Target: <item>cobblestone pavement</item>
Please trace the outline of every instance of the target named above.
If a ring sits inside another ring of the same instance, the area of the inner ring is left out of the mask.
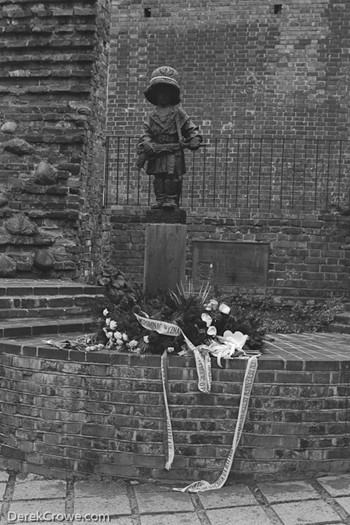
[[[0,495],[2,507],[1,524],[36,523],[59,523],[108,522],[114,525],[268,525],[331,524],[350,525],[350,474],[324,477],[312,480],[277,482],[261,482],[245,484],[239,483],[226,486],[219,490],[195,494],[176,492],[169,487],[151,483],[140,483],[131,481],[72,481],[50,480],[34,475],[22,476],[0,472]]]

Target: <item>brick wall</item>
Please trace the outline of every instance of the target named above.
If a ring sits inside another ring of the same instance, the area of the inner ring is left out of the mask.
[[[96,232],[102,201],[102,191],[98,191],[103,179],[103,163],[101,159],[102,131],[105,125],[106,72],[109,47],[109,0],[30,2],[23,0],[3,0],[2,6],[0,47],[3,51],[0,67],[2,81],[0,104],[1,113],[0,126],[0,192],[1,196],[0,223],[3,241],[0,248],[0,254],[8,256],[10,260],[2,258],[1,276],[40,276],[44,270],[46,276],[81,276],[91,271],[91,247],[99,238]],[[19,215],[30,221],[36,233],[30,236],[19,229],[13,234],[8,231],[6,221]],[[35,266],[35,255],[39,249],[46,252],[46,267]],[[38,178],[37,167],[44,161],[46,170],[50,172],[50,177]],[[46,244],[42,242],[43,235],[47,240]]]
[[[333,157],[323,158],[337,142],[315,143],[316,139],[349,139],[349,74],[348,63],[350,4],[335,0],[280,2],[280,12],[273,2],[253,0],[243,1],[207,0],[203,2],[153,0],[146,5],[132,2],[112,2],[111,51],[107,130],[113,136],[139,136],[144,115],[152,108],[142,96],[153,69],[165,63],[177,68],[182,78],[183,107],[200,127],[210,151],[214,150],[214,137],[219,137],[221,146],[228,139],[234,150],[229,150],[230,169],[226,169],[224,151],[219,160],[206,163],[205,184],[203,189],[203,165],[196,161],[197,178],[192,182],[192,171],[186,178],[185,205],[188,216],[188,273],[191,273],[191,238],[270,242],[270,258],[268,288],[271,293],[293,296],[325,296],[333,292],[349,294],[349,218],[338,214],[349,208],[348,154],[338,165],[339,151]],[[142,187],[141,204],[147,204],[148,192],[146,178],[138,176],[134,166],[134,142],[111,139],[110,202],[119,204],[110,224],[112,238],[111,253],[115,265],[142,280],[143,258],[139,239],[144,227],[142,208],[137,215],[133,206],[138,186]],[[302,151],[281,162],[283,146],[279,140],[287,137],[289,146],[294,147],[293,139],[308,139],[298,143]],[[251,154],[245,145],[250,136],[275,138],[273,153],[267,139],[261,155],[257,141]],[[199,196],[193,207],[190,201],[194,187]],[[255,153],[257,167],[248,172]],[[144,7],[149,7],[151,16],[145,17]],[[245,137],[239,145],[232,137]],[[207,204],[200,205],[203,191]],[[345,142],[339,147],[347,150],[349,143]],[[238,170],[238,147],[241,165]],[[135,247],[132,238],[138,235]]]
[[[211,395],[198,392],[194,359],[175,356],[169,357],[169,406],[172,420],[176,455],[172,469],[168,473],[164,468],[164,412],[162,386],[160,376],[160,356],[140,357],[128,354],[111,355],[13,345],[6,351],[3,344],[4,353],[0,356],[1,414],[0,446],[3,466],[24,471],[64,478],[67,474],[82,477],[92,474],[138,479],[154,479],[177,483],[181,486],[190,481],[201,479],[214,481],[221,472],[231,444],[237,416],[245,365],[244,361],[227,361],[222,369],[213,363],[213,382]],[[347,364],[333,361],[295,362],[261,357],[253,389],[246,422],[231,474],[234,479],[249,479],[268,476],[285,479],[295,476],[346,472],[349,468],[348,406],[347,401],[349,374]]]
[[[348,63],[350,4],[340,0],[292,0],[280,3],[282,10],[275,14],[274,2],[257,0],[240,1],[212,0],[194,2],[186,0],[152,0],[146,4],[129,1],[123,2],[113,1],[111,61],[109,91],[108,131],[117,134],[138,135],[144,114],[152,107],[144,100],[143,91],[148,83],[152,70],[161,65],[168,64],[178,69],[182,78],[184,107],[200,126],[205,135],[276,135],[349,138],[349,76]],[[145,17],[144,7],[151,8],[151,17]]]
[[[334,295],[350,298],[349,264],[350,256],[349,218],[332,214],[314,215],[290,218],[277,218],[272,215],[263,217],[252,214],[248,215],[221,218],[215,217],[187,216],[187,265],[186,272],[189,277],[193,275],[192,266],[193,240],[214,240],[269,243],[269,255],[267,287],[257,291],[288,299],[321,299]],[[134,209],[133,213],[128,209],[113,211],[110,219],[111,259],[116,267],[142,283],[143,275],[144,242],[145,232],[145,215]],[[237,288],[230,285],[229,289],[244,292],[257,288],[253,287]]]

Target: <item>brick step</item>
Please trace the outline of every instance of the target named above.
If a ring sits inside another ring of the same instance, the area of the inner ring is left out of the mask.
[[[88,316],[86,315],[92,314],[91,309],[84,307],[68,307],[64,308],[54,308],[20,309],[4,310],[0,310],[0,322],[5,321],[13,319],[22,320],[27,318],[50,319],[54,318],[77,317]]]
[[[350,334],[350,324],[335,323],[329,326],[329,331],[333,333],[348,334]]]
[[[334,321],[335,324],[339,324],[350,325],[350,311],[345,311],[345,312],[338,314],[335,316]]]
[[[103,294],[104,288],[100,286],[90,285],[85,284],[68,280],[52,279],[44,280],[28,279],[0,279],[0,297],[23,296],[29,296],[66,295],[98,295]]]
[[[85,316],[87,317],[77,317],[73,319],[69,317],[57,319],[47,319],[29,318],[21,319],[20,323],[17,319],[7,320],[0,323],[0,338],[34,337],[44,335],[60,335],[70,333],[79,333],[83,335],[86,333],[94,333],[98,325],[98,321],[91,317]]]
[[[0,319],[6,319],[28,317],[48,317],[72,315],[84,315],[92,312],[96,312],[99,307],[103,308],[105,301],[103,294],[97,295],[70,295],[26,296],[4,296],[0,297]]]

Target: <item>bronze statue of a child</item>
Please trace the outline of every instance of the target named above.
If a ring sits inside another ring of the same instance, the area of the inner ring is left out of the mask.
[[[184,147],[194,151],[199,148],[203,140],[198,130],[184,110],[178,106],[180,102],[180,89],[177,72],[173,67],[165,66],[156,69],[152,74],[150,83],[144,94],[147,100],[157,108],[150,114],[144,124],[144,131],[138,143],[138,167],[142,168],[147,160],[146,173],[154,176],[153,184],[157,203],[152,208],[174,209],[179,207],[179,203],[182,187],[182,178],[186,171],[184,153]]]

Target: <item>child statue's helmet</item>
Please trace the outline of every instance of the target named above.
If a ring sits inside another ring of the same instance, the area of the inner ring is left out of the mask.
[[[155,95],[155,89],[157,85],[164,84],[168,85],[172,88],[173,96],[171,102],[172,106],[180,103],[180,94],[179,75],[177,71],[173,68],[169,66],[162,66],[154,70],[151,76],[149,85],[145,91],[144,94],[147,100],[153,105],[157,105],[157,101]]]

